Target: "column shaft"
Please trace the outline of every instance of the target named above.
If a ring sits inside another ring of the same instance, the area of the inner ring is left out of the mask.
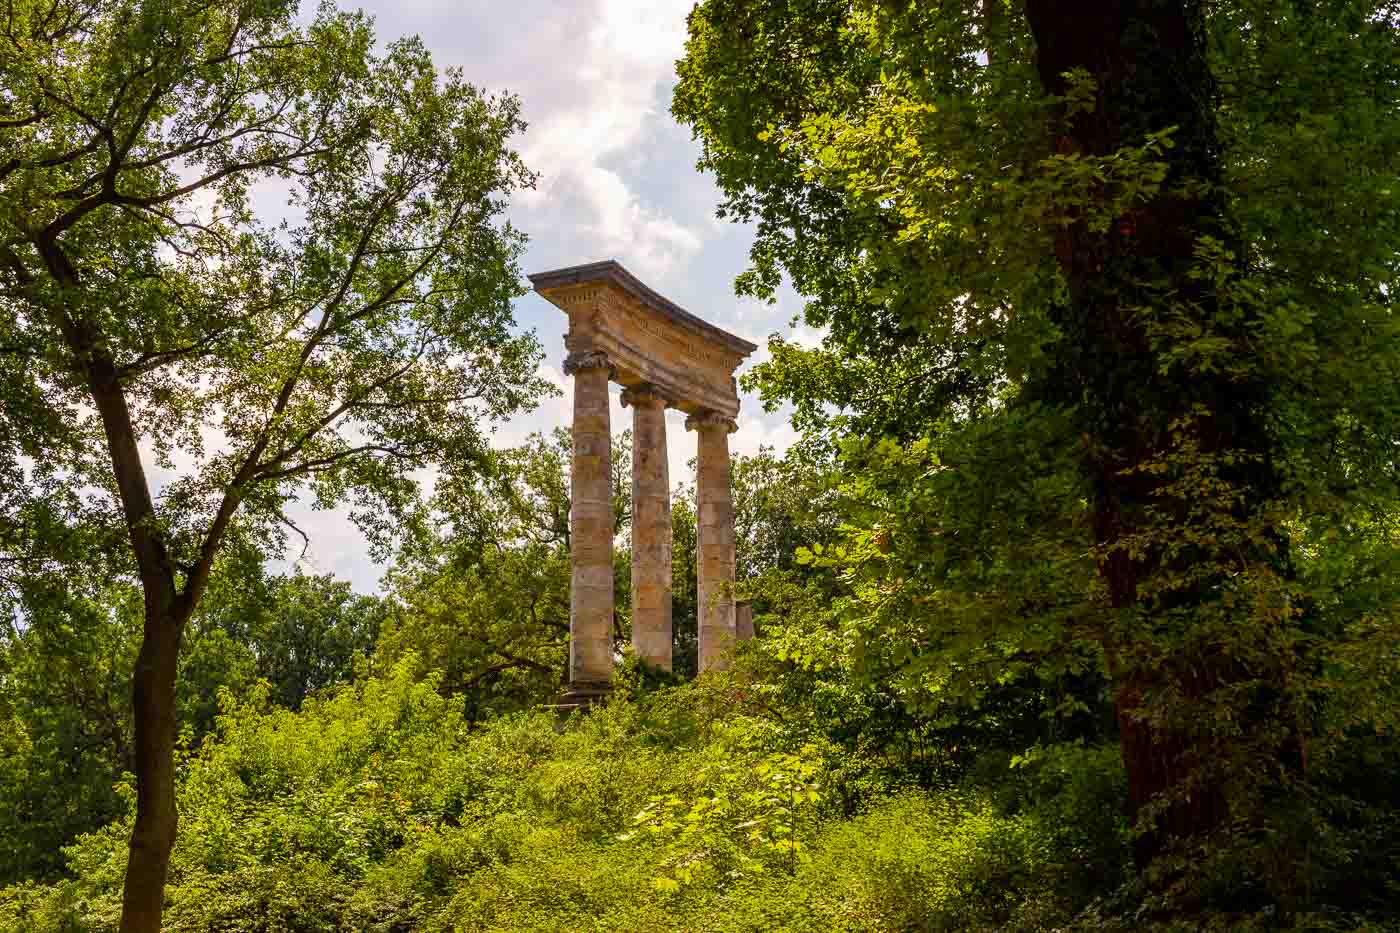
[[[637,655],[651,665],[672,670],[672,596],[671,559],[672,531],[669,495],[669,475],[665,417],[666,399],[650,386],[636,386],[623,393],[623,405],[633,405],[632,588],[632,644]]]
[[[574,376],[574,404],[571,503],[570,684],[575,685],[602,685],[611,682],[613,665],[612,636],[614,605],[613,578],[613,514],[610,461],[611,447],[608,387],[611,373],[606,356],[599,352],[571,353],[564,370]]]
[[[726,655],[735,641],[735,605],[733,591],[735,576],[735,544],[734,511],[730,486],[730,463],[727,435],[735,428],[732,421],[712,414],[688,418],[687,427],[696,430],[698,436],[697,453],[697,596],[699,667],[701,672],[727,667]]]
[[[753,608],[750,602],[738,602],[736,606],[736,640],[741,642],[752,639],[755,634],[753,619]]]

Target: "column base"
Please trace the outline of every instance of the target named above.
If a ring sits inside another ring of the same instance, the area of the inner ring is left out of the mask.
[[[579,682],[569,684],[559,698],[558,702],[552,707],[562,719],[575,712],[587,712],[590,707],[605,701],[612,693],[612,684]]]

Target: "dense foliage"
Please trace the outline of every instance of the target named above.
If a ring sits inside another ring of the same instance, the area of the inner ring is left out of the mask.
[[[630,658],[630,436],[613,439],[617,688],[606,704],[564,720],[548,709],[567,679],[570,439],[564,431],[491,450],[479,423],[526,406],[539,391],[533,342],[510,327],[520,237],[498,219],[510,190],[533,180],[508,147],[518,108],[435,68],[416,39],[376,47],[367,19],[325,7],[308,19],[284,1],[17,0],[8,7],[0,79],[0,930],[433,931],[1400,930],[1400,465],[1400,337],[1392,297],[1400,278],[1400,9],[1368,0],[936,0],[703,0],[693,11],[673,111],[695,129],[731,217],[758,225],[743,292],[764,297],[786,279],[809,299],[803,317],[826,335],[818,349],[775,339],[750,381],[769,403],[793,403],[800,444],[733,460],[739,597],[754,605],[759,638],[738,648],[732,670],[696,680],[696,502],[690,486],[673,491],[674,677]],[[348,504],[389,570],[379,595],[268,562],[297,532],[284,507],[295,495]],[[261,183],[289,193],[286,220],[256,216],[250,192]]]
[[[327,579],[295,576],[214,588],[188,648],[189,723],[215,693],[221,710],[211,732],[189,736],[179,752],[181,839],[174,850],[165,922],[169,930],[690,930],[1136,929],[1130,827],[1123,815],[1124,779],[1103,675],[991,668],[995,676],[962,670],[958,679],[912,678],[857,627],[830,625],[830,600],[850,599],[851,584],[802,554],[825,553],[841,532],[805,508],[825,488],[830,510],[852,511],[837,477],[795,456],[740,458],[733,475],[754,543],[787,534],[794,555],[771,566],[751,553],[745,588],[763,594],[762,638],[746,646],[732,675],[687,686],[649,687],[647,672],[624,667],[614,702],[563,727],[537,707],[557,694],[560,673],[516,681],[464,678],[457,658],[492,668],[488,652],[537,636],[557,641],[557,625],[517,622],[483,630],[492,615],[446,598],[428,619],[405,597],[355,598]],[[115,930],[132,802],[119,759],[50,733],[21,766],[54,766],[48,788],[17,772],[3,775],[10,800],[41,792],[68,803],[100,792],[101,809],[65,811],[78,819],[13,835],[15,853],[50,857],[14,872],[0,894],[0,929]],[[1353,850],[1343,873],[1318,860],[1315,883],[1338,904],[1307,913],[1313,929],[1378,929],[1393,904],[1400,803],[1385,775],[1398,759],[1392,745],[1353,744],[1331,798],[1349,824],[1333,837]],[[124,666],[40,676],[20,672],[21,661],[61,665],[63,653],[20,640],[6,650],[14,727],[43,736],[39,722],[55,717],[92,732],[104,722],[66,699],[124,678]],[[327,690],[315,669],[291,692],[271,681],[291,660],[273,650],[288,641],[263,626],[279,616],[306,632],[362,632],[384,619],[373,653],[357,652]],[[502,456],[501,484],[552,488],[558,465],[540,439]],[[133,653],[135,632],[111,619],[114,658]],[[1226,928],[1257,922],[1241,913],[1215,917]],[[68,760],[82,761],[93,774],[61,770]],[[502,558],[528,540],[490,549]],[[438,651],[439,671],[416,651]]]
[[[242,537],[278,553],[290,524],[284,504],[302,494],[325,508],[345,501],[376,547],[386,548],[417,497],[416,471],[433,464],[468,471],[486,456],[481,422],[518,411],[540,394],[534,339],[510,331],[521,237],[499,219],[509,192],[534,181],[507,142],[522,126],[514,99],[488,97],[456,74],[438,72],[420,41],[398,40],[377,51],[368,17],[324,7],[307,21],[288,0],[21,0],[6,7],[0,74],[0,555],[24,604],[49,585],[72,529],[100,543],[143,592],[141,642],[133,669],[131,763],[138,789],[123,929],[154,932],[160,925],[161,891],[177,829],[173,763],[180,646],[225,547]],[[255,212],[253,190],[262,184],[281,194],[282,217]]]
[[[1396,558],[1397,338],[1393,301],[1400,265],[1400,220],[1394,189],[1400,142],[1397,10],[1392,3],[1112,2],[706,2],[694,11],[673,112],[692,125],[725,192],[724,213],[759,227],[742,292],[768,296],[785,277],[806,297],[805,322],[827,332],[819,350],[775,340],[752,382],[770,402],[795,402],[799,423],[843,463],[846,525],[842,540],[803,559],[839,572],[849,591],[815,614],[856,640],[869,671],[909,694],[978,700],[1008,681],[1106,683],[1126,772],[1142,902],[1151,916],[1251,914],[1286,923],[1349,898],[1343,882],[1375,853],[1360,849],[1354,814],[1390,813],[1384,794],[1362,801],[1339,789],[1367,784],[1346,762],[1395,744],[1396,599],[1385,579]]]
[[[473,728],[455,703],[406,664],[292,712],[270,706],[266,689],[240,701],[227,697],[216,737],[182,760],[180,798],[185,830],[174,853],[166,930],[706,930],[827,929],[865,931],[960,927],[989,930],[1062,918],[1104,868],[1116,877],[1126,855],[1122,826],[1111,814],[1119,776],[1111,755],[1082,749],[1029,764],[1005,782],[1004,793],[1019,785],[1011,808],[983,788],[957,788],[930,799],[884,776],[879,758],[842,755],[819,735],[790,731],[746,702],[745,687],[733,682],[665,690],[600,710],[558,734],[549,713],[514,714]],[[126,826],[121,820],[66,849],[73,878],[47,887],[23,885],[0,891],[0,926],[6,928],[115,930]],[[869,803],[849,819],[836,803],[858,787]]]
[[[79,834],[105,825],[123,809],[116,787],[133,768],[131,674],[141,635],[141,599],[136,587],[116,581],[95,600],[73,606],[60,617],[40,617],[0,638],[0,753],[0,882],[51,876],[63,867],[61,848]],[[326,576],[266,576],[225,565],[202,611],[193,619],[183,647],[177,702],[184,746],[195,747],[213,730],[220,690],[243,694],[261,682],[273,703],[296,710],[310,693],[347,682],[366,666],[388,603],[377,598],[354,595],[348,584]]]

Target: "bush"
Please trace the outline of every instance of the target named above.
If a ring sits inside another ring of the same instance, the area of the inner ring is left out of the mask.
[[[785,731],[771,716],[754,715],[752,693],[740,682],[719,680],[619,698],[560,729],[549,713],[515,714],[469,728],[457,703],[440,695],[435,680],[417,681],[409,658],[387,674],[308,702],[300,712],[227,699],[215,734],[180,765],[181,830],[168,890],[166,929],[173,931],[591,931],[671,930],[704,933],[1047,929],[1066,922],[1086,902],[1092,872],[1114,872],[1121,853],[1112,825],[1116,774],[1099,748],[1046,750],[1017,769],[989,760],[986,787],[870,798],[854,817],[830,793],[839,759],[814,730]],[[26,884],[0,892],[0,929],[108,932],[116,928],[128,826],[120,820],[83,838],[64,852],[72,878],[44,887]]]

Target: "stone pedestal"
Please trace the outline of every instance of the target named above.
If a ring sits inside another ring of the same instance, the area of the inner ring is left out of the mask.
[[[610,684],[613,670],[612,633],[614,607],[613,578],[613,521],[610,459],[611,447],[608,385],[613,373],[607,354],[597,351],[574,352],[565,360],[564,373],[574,376],[574,397],[570,527],[571,531],[570,658],[569,678],[572,692],[587,691]]]
[[[706,413],[689,417],[686,428],[697,432],[697,597],[699,668],[701,672],[724,669],[727,665],[726,655],[735,641],[735,604],[733,591],[735,576],[735,544],[734,513],[730,483],[730,460],[727,436],[736,428],[733,420],[718,414]]]
[[[656,386],[643,383],[623,391],[622,404],[633,408],[633,437],[632,456],[633,478],[632,511],[632,645],[637,656],[651,665],[672,670],[672,605],[671,556],[672,536],[665,412],[669,400]]]

